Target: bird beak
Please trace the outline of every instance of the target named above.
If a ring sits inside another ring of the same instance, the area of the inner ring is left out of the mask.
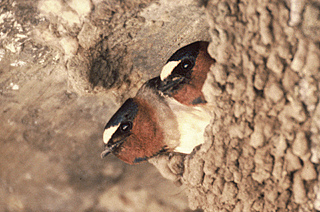
[[[161,92],[166,93],[166,92],[170,92],[170,90],[174,89],[176,85],[177,86],[180,83],[185,80],[185,77],[181,77],[183,76],[179,77],[176,77],[172,79],[166,79],[160,82],[160,86],[158,88]]]
[[[109,139],[111,140],[107,143],[113,143],[111,146],[108,146],[106,143],[105,146],[105,150],[101,153],[101,157],[102,159],[108,155],[109,154],[113,152],[115,148],[119,147],[124,141],[126,139],[124,138],[122,139],[120,139],[119,141],[115,142],[114,144],[112,139]]]
[[[106,149],[101,153],[101,159],[102,159],[112,152],[112,150],[108,147],[104,148]]]

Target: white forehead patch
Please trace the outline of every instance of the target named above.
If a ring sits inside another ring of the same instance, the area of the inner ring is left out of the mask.
[[[116,126],[115,126],[105,129],[104,133],[103,134],[103,140],[105,144],[107,144],[111,138],[113,134],[114,134],[118,127],[119,127],[120,123]]]
[[[182,61],[180,60],[178,61],[171,61],[166,64],[162,69],[161,73],[160,74],[160,79],[163,81],[165,79],[171,74],[175,67],[177,67],[177,65]]]

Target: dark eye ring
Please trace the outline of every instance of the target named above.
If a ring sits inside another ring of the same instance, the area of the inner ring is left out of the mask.
[[[185,60],[181,62],[181,65],[182,69],[187,70],[191,68],[192,68],[193,63],[192,62],[191,60],[187,59],[185,59]]]
[[[120,126],[120,130],[123,132],[127,132],[131,130],[132,128],[132,122],[128,121],[129,122],[122,123]]]

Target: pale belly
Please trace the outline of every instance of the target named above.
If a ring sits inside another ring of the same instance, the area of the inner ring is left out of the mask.
[[[195,106],[195,107],[183,105],[174,99],[170,98],[168,101],[170,107],[174,113],[177,119],[178,123],[178,127],[180,134],[179,144],[174,150],[175,152],[179,152],[187,154],[190,154],[194,148],[204,142],[204,131],[207,125],[209,124],[212,117],[210,112],[200,106]]]

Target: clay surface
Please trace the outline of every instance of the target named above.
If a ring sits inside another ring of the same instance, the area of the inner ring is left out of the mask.
[[[185,170],[181,181],[188,186],[189,205],[192,209],[201,208],[207,211],[314,211],[319,210],[319,186],[318,182],[319,160],[319,105],[320,55],[318,39],[319,31],[319,19],[311,21],[311,17],[319,13],[319,2],[287,1],[235,1],[231,0],[221,1],[210,0],[207,4],[206,8],[212,42],[209,46],[209,52],[219,63],[212,67],[211,79],[203,90],[216,107],[212,110],[217,114],[205,134],[206,142],[191,157],[187,157],[184,163]]]
[[[208,26],[204,9],[199,6],[197,2],[183,1],[174,4],[169,1],[154,2],[146,0],[125,1],[103,0],[47,0],[31,1],[20,0],[14,1],[6,0],[0,2],[0,133],[0,211],[189,211],[184,187],[177,187],[171,182],[163,178],[153,166],[147,163],[130,167],[112,155],[103,161],[99,156],[103,148],[102,136],[104,125],[127,97],[134,95],[143,82],[159,73],[163,64],[176,49],[195,40],[209,40]]]

